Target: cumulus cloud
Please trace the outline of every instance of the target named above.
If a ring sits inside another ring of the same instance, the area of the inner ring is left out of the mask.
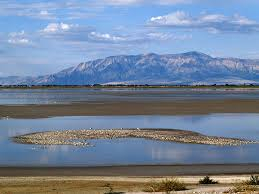
[[[20,45],[27,45],[31,43],[31,42],[26,36],[25,32],[23,31],[19,32],[13,32],[8,35],[8,39],[7,42],[11,44]]]
[[[89,34],[95,30],[91,27],[87,26],[81,26],[77,24],[66,23],[60,22],[62,23],[50,23],[44,28],[38,31],[40,33],[38,33],[41,37],[51,39],[57,42],[57,41],[74,42],[82,42],[89,41]]]
[[[185,26],[192,25],[192,20],[185,12],[181,11],[178,11],[167,15],[161,16],[151,17],[150,22],[150,24],[164,26]]]
[[[196,17],[192,16],[185,12],[181,11],[177,11],[166,15],[151,17],[149,21],[148,20],[148,25],[160,27],[182,28],[199,29],[205,29],[212,33],[227,32],[237,32],[242,33],[255,32],[259,32],[259,23],[253,20],[247,18],[243,16],[236,14],[232,16],[227,16],[220,14],[202,14]]]
[[[55,39],[61,39],[66,41],[81,42],[117,42],[126,41],[126,37],[121,36],[117,35],[113,35],[110,33],[103,33],[97,32],[94,28],[87,26],[81,26],[77,24],[72,24],[64,23],[60,22],[62,23],[51,23],[46,26],[46,27],[39,31],[42,36]]]
[[[110,33],[105,33],[97,32],[94,28],[87,26],[81,26],[77,24],[57,23],[51,23],[46,26],[46,27],[41,30],[40,29],[40,34],[43,36],[50,38],[54,38],[55,39],[60,38],[67,41],[80,42],[111,42],[109,43],[115,42],[113,43],[128,41],[128,37],[126,36],[114,35]]]
[[[47,25],[42,31],[42,32],[47,33],[54,33],[63,32],[71,30],[71,28],[75,27],[74,26],[73,24],[59,23],[51,23]]]
[[[132,32],[124,33],[119,30],[115,32],[99,32],[94,28],[87,26],[81,26],[77,24],[59,23],[49,23],[46,27],[39,31],[39,34],[44,37],[52,39],[56,41],[60,40],[64,41],[73,42],[84,43],[82,42],[96,43],[119,44],[140,44],[148,42],[163,41],[170,41],[181,40],[192,39],[191,35],[176,35],[168,32],[150,31],[149,29],[143,30],[140,32]]]

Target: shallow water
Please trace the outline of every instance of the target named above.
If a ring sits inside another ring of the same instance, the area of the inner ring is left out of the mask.
[[[258,156],[259,145],[245,145],[233,147],[229,146],[224,147],[207,145],[183,144],[170,142],[165,142],[142,139],[92,140],[88,141],[96,146],[92,147],[54,146],[47,146],[25,145],[12,143],[10,137],[32,132],[54,130],[81,129],[87,129],[91,128],[95,129],[124,128],[165,128],[186,129],[196,131],[208,135],[214,135],[228,137],[234,137],[255,140],[259,140],[259,114],[210,114],[212,115],[179,116],[96,116],[74,117],[60,117],[40,119],[16,119],[0,120],[0,166],[28,165],[39,166],[39,165],[64,166],[74,166],[81,165],[85,166],[102,165],[129,164],[163,164],[196,163],[259,163],[259,154]]]
[[[108,101],[129,100],[160,100],[195,100],[218,99],[259,99],[259,89],[234,89],[230,90],[224,89],[208,89],[170,88],[165,88],[161,89],[157,88],[151,89],[118,89],[114,88],[108,89],[89,89],[80,88],[76,89],[0,89],[0,105],[7,104],[50,104],[63,103],[84,102],[102,100]]]

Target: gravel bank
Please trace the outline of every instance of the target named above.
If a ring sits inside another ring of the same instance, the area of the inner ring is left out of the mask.
[[[110,129],[108,130],[77,130],[55,131],[43,132],[27,134],[19,136],[13,137],[12,140],[17,143],[27,144],[48,145],[62,145],[85,146],[91,146],[86,140],[93,139],[103,139],[126,138],[141,138],[157,140],[162,141],[168,141],[184,143],[201,144],[213,145],[224,146],[236,146],[240,145],[247,144],[259,143],[259,142],[239,139],[210,136],[203,135],[199,133],[184,130],[168,129]]]

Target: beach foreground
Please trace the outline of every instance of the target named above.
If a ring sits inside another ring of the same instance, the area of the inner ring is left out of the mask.
[[[142,191],[147,189],[152,182],[157,182],[168,179],[173,178],[171,177],[126,177],[122,176],[116,177],[104,177],[96,176],[92,177],[84,176],[85,177],[79,176],[68,177],[63,176],[45,177],[35,177],[0,177],[0,193],[4,194],[11,193],[64,193],[69,194],[76,193],[93,194],[108,193],[112,191],[114,193],[142,193],[147,193]],[[250,175],[241,175],[237,176],[229,175],[211,176],[212,179],[219,182],[219,184],[213,185],[198,185],[199,180],[203,178],[203,176],[181,176],[173,177],[178,180],[185,183],[187,187],[187,191],[183,191],[173,192],[174,193],[184,193],[188,194],[195,193],[230,193],[234,186],[234,184],[249,180]]]
[[[251,174],[259,174],[259,164],[198,164],[194,165],[138,165],[124,166],[68,167],[0,167],[0,194],[17,193],[62,193],[71,194],[69,193],[99,194],[108,193],[111,189],[116,193],[142,193],[150,184],[164,180],[173,178],[185,183],[188,190],[176,192],[179,193],[184,193],[188,194],[196,192],[197,193],[225,193],[230,190],[238,183],[249,180]],[[199,180],[207,175],[210,175],[212,179],[219,182],[219,184],[208,186],[198,184]]]

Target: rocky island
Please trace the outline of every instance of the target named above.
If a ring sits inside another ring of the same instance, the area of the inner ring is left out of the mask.
[[[196,132],[184,130],[170,129],[113,129],[102,130],[100,129],[96,130],[92,129],[88,130],[74,130],[56,131],[52,131],[33,133],[12,137],[12,140],[17,143],[25,144],[48,145],[62,145],[85,146],[90,146],[91,144],[87,142],[87,140],[94,139],[104,139],[127,138],[142,138],[155,140],[162,141],[169,141],[182,143],[203,144],[209,145],[228,146],[236,146],[246,144],[250,144],[259,143],[259,142],[234,138],[217,137],[213,136],[207,136]]]

